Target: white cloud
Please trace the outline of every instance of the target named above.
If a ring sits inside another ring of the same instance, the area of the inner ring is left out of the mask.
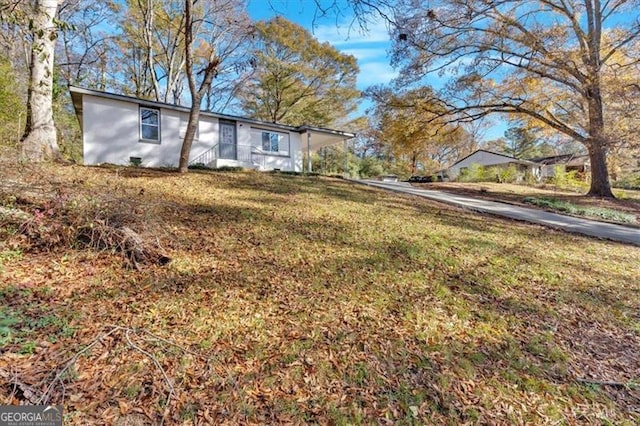
[[[320,42],[328,42],[345,54],[353,55],[358,61],[360,72],[358,79],[358,87],[363,89],[370,85],[387,83],[399,74],[389,64],[387,53],[390,43],[387,26],[384,21],[380,20],[369,24],[365,33],[356,22],[351,22],[346,19],[337,24],[323,24],[314,28],[313,34]]]
[[[360,65],[360,73],[358,76],[358,86],[362,89],[375,84],[385,84],[390,82],[390,81],[398,76],[398,71],[394,70],[386,61],[382,62],[367,62]]]
[[[313,35],[322,42],[328,42],[336,47],[340,47],[346,45],[351,45],[377,43],[387,43],[390,41],[387,27],[384,21],[380,20],[367,25],[367,30],[363,30],[357,22],[343,21],[336,24],[325,24],[317,26],[313,30]]]
[[[342,53],[354,56],[360,63],[375,60],[373,61],[387,60],[387,54],[386,49],[382,48],[359,48],[341,48],[340,50]]]

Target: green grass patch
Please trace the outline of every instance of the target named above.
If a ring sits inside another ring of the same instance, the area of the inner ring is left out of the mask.
[[[576,205],[567,201],[550,198],[525,197],[522,202],[546,209],[574,215],[583,216],[596,219],[602,219],[614,222],[635,224],[637,221],[635,215],[620,211],[606,208]]]

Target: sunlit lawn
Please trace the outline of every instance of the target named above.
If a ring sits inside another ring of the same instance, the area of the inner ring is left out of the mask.
[[[554,204],[570,204],[587,210],[586,216],[611,222],[640,225],[640,191],[621,189],[612,189],[616,199],[611,200],[585,196],[584,192],[589,188],[585,185],[577,191],[573,191],[562,188],[557,188],[551,184],[533,185],[486,182],[477,183],[471,182],[439,182],[430,184],[417,184],[420,188],[441,190],[469,195],[494,200],[520,204],[526,204],[529,208],[536,205],[524,202],[527,199],[547,201],[539,204],[544,205],[546,210],[564,210],[560,208],[554,208]]]
[[[407,424],[608,424],[636,424],[640,418],[640,248],[584,238],[543,228],[478,215],[421,199],[391,194],[337,180],[252,173],[192,172],[186,175],[136,169],[49,167],[49,174],[71,199],[78,197],[86,203],[118,199],[128,212],[147,235],[156,235],[173,262],[166,266],[148,266],[139,271],[126,268],[119,253],[72,248],[28,249],[18,229],[4,229],[0,247],[1,301],[0,403],[25,403],[27,386],[38,396],[50,387],[51,402],[64,404],[68,424],[106,423],[125,424],[181,424],[236,423]],[[55,382],[54,375],[75,354],[93,343]]]

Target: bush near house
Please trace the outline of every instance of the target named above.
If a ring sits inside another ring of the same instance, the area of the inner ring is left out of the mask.
[[[567,190],[575,192],[586,192],[589,186],[588,182],[580,178],[578,172],[574,170],[568,172],[563,165],[556,165],[554,168],[554,174],[550,181],[559,189]]]
[[[518,173],[516,168],[514,165],[510,165],[503,167],[497,166],[485,167],[479,164],[473,163],[466,169],[462,170],[458,179],[460,182],[488,182],[513,183],[517,181],[518,177]]]
[[[628,174],[630,175],[625,176],[618,180],[613,182],[612,185],[617,188],[627,189],[634,190],[640,190],[640,173]]]

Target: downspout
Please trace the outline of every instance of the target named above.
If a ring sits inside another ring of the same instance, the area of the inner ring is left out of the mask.
[[[310,154],[310,150],[311,134],[309,130],[307,130],[307,173],[311,173],[312,169],[312,163]]]
[[[344,179],[349,177],[348,166],[348,141],[345,137],[345,139],[343,139],[344,153],[343,175]]]

